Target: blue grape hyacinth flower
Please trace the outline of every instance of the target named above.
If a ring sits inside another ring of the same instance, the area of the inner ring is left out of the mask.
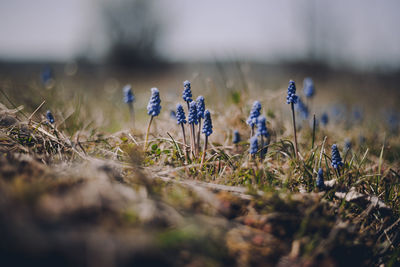
[[[196,102],[192,101],[193,102],[190,102],[189,106],[188,123],[191,124],[196,124],[197,126],[198,122],[197,111]]]
[[[253,136],[250,140],[250,154],[253,155],[257,153],[258,149],[258,140],[257,136]]]
[[[49,83],[53,78],[53,72],[51,68],[47,66],[47,67],[44,68],[41,73],[41,79],[43,84],[45,85]]]
[[[198,96],[196,100],[197,116],[199,120],[201,118],[204,119],[205,106],[204,97],[202,96]]]
[[[325,187],[324,180],[324,176],[322,168],[319,168],[317,176],[316,186],[320,189],[323,189]]]
[[[352,108],[352,120],[356,123],[360,123],[362,122],[364,117],[363,114],[363,109],[360,107],[356,106]]]
[[[252,127],[254,127],[257,123],[257,119],[260,115],[261,109],[262,107],[260,102],[259,101],[255,101],[253,104],[250,114],[250,115],[246,122],[248,122],[246,123]]]
[[[176,112],[174,110],[170,110],[170,117],[175,120],[177,117],[176,116]]]
[[[325,112],[324,112],[321,117],[321,121],[322,125],[326,126],[328,124],[329,120],[328,114]]]
[[[183,82],[184,89],[182,95],[183,100],[187,102],[191,102],[192,100],[191,84],[190,81],[187,80]]]
[[[234,129],[233,136],[233,141],[232,139],[233,144],[238,144],[241,140],[240,134],[239,131],[235,130]]]
[[[258,118],[257,123],[257,136],[261,136],[268,137],[269,135],[269,133],[266,126],[266,118],[263,116],[262,116]]]
[[[176,111],[175,115],[176,113],[177,124],[186,124],[186,118],[184,110],[182,105],[181,104],[177,104],[176,107]]]
[[[307,98],[312,98],[314,96],[315,92],[315,88],[313,80],[310,78],[308,77],[304,79],[304,81],[303,85],[304,85],[303,89],[304,93]]]
[[[53,115],[52,114],[50,110],[47,110],[46,115],[47,120],[52,124],[54,124],[55,120]]]
[[[308,108],[303,101],[302,101],[300,97],[298,97],[298,99],[296,107],[298,111],[301,115],[304,118],[302,119],[307,119],[309,115],[309,112]]]
[[[204,124],[202,129],[202,133],[204,133],[207,137],[211,135],[213,131],[212,130],[213,126],[212,125],[211,115],[209,111],[210,110],[205,110],[204,115],[205,119],[204,120]]]
[[[345,148],[346,150],[350,150],[352,146],[351,140],[350,139],[346,139],[345,142]]]
[[[343,166],[342,158],[341,157],[338,148],[336,144],[335,143],[332,147],[332,167],[336,169],[341,168],[339,167]]]
[[[297,102],[298,96],[296,94],[296,86],[294,81],[290,79],[289,84],[287,91],[287,96],[286,101],[287,99],[287,104],[296,104]]]
[[[128,85],[124,86],[123,90],[124,98],[124,102],[127,103],[131,103],[135,101],[135,99],[134,94],[133,94],[131,85]]]
[[[147,108],[147,114],[153,116],[158,116],[160,112],[162,107],[160,106],[161,100],[159,94],[159,90],[156,88],[151,88],[151,97],[148,103]]]

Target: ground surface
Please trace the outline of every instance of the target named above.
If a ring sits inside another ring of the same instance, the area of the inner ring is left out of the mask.
[[[262,67],[253,68],[245,65],[217,66],[210,70],[194,72],[180,68],[152,75],[147,73],[118,76],[118,72],[79,71],[75,73],[58,67],[53,81],[45,85],[40,82],[40,71],[35,69],[21,73],[3,70],[0,113],[0,257],[6,266],[30,265],[51,266],[290,266],[395,266],[399,265],[400,195],[399,155],[400,141],[396,129],[385,123],[385,115],[395,109],[398,100],[393,77],[359,75],[316,73],[317,96],[307,103],[311,114],[315,113],[318,119],[325,110],[331,117],[329,125],[316,127],[314,139],[309,120],[301,120],[298,113],[298,134],[300,155],[296,158],[294,153],[290,107],[285,102],[287,81],[291,78],[298,78],[298,94],[302,94],[301,85],[305,72],[268,67],[270,81],[266,83]],[[200,156],[185,160],[181,130],[170,116],[170,111],[181,98],[181,85],[186,76],[191,79],[194,98],[202,93],[212,114],[214,129],[207,152],[205,165],[200,169]],[[253,100],[260,100],[271,136],[267,155],[250,160],[248,155],[250,130],[246,122]],[[163,110],[151,128],[148,149],[143,149],[148,118],[145,113],[151,85],[160,87]],[[135,126],[129,116],[128,108],[122,101],[121,86],[137,79]],[[331,146],[337,143],[345,165],[338,174],[331,166]],[[316,188],[317,171],[321,167],[325,173],[325,188]],[[242,134],[242,143],[232,145],[232,132],[235,128]],[[46,109],[52,109],[56,122],[50,125],[44,116]],[[330,107],[338,104],[348,109],[335,117]],[[352,117],[353,108],[362,106],[362,119]],[[346,140],[351,142],[351,149],[344,148]]]

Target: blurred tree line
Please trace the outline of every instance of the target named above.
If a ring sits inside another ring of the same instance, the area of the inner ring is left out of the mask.
[[[143,66],[149,66],[163,62],[161,56],[157,53],[156,46],[161,34],[162,23],[158,16],[154,12],[154,1],[142,0],[116,0],[112,1],[104,1],[102,4],[101,14],[104,25],[105,35],[109,42],[109,48],[105,58],[106,63],[113,65],[126,67]]]

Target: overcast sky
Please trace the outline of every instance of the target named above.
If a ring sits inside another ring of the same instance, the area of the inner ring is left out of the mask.
[[[172,60],[211,60],[215,58],[240,58],[250,60],[264,61],[305,57],[309,52],[310,44],[316,45],[316,53],[322,53],[329,61],[363,65],[381,65],[400,66],[400,36],[398,28],[400,24],[400,0],[340,0],[336,1],[304,0],[282,0],[278,1],[258,0],[243,1],[237,0],[155,0],[155,13],[164,21],[163,34],[157,46],[163,55]],[[1,0],[0,5],[0,59],[12,59],[23,60],[27,59],[70,60],[88,49],[95,57],[102,55],[108,45],[101,33],[99,0],[67,0],[63,1],[45,0]],[[310,25],[310,17],[313,18],[314,24]],[[314,36],[315,40],[311,41],[310,36]],[[310,35],[310,30],[314,31],[314,35]]]

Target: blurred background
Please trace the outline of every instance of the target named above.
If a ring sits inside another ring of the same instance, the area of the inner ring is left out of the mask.
[[[338,102],[353,103],[367,110],[372,105],[377,110],[394,109],[399,105],[400,36],[398,32],[400,1],[352,0],[325,1],[311,0],[286,0],[278,1],[254,0],[246,2],[235,0],[204,1],[186,0],[75,0],[63,1],[41,0],[2,0],[0,4],[0,76],[2,87],[12,98],[21,97],[15,88],[40,88],[42,83],[51,80],[49,88],[62,88],[81,92],[96,91],[96,98],[122,98],[117,92],[127,83],[131,83],[136,93],[145,92],[141,108],[145,109],[149,87],[158,86],[166,100],[182,90],[182,81],[188,79],[192,80],[194,90],[242,91],[247,90],[254,93],[268,89],[275,90],[286,88],[289,79],[294,79],[300,89],[305,77],[312,77],[318,92],[317,96],[328,103]],[[36,107],[45,96],[38,91],[38,97],[27,96],[24,100]]]
[[[271,63],[307,61],[316,61],[340,68],[344,66],[365,70],[387,69],[392,70],[400,67],[400,36],[398,32],[400,3],[395,0],[388,0],[383,3],[375,0],[329,1],[305,0],[294,0],[274,1],[254,0],[249,3],[237,0],[222,0],[218,1],[172,0],[168,1],[154,0],[76,0],[62,1],[40,0],[36,1],[22,0],[5,0],[0,3],[1,28],[0,56],[3,61],[47,61],[62,62],[80,59],[96,63],[109,63],[133,65],[143,64],[153,61],[183,62],[192,61],[210,62],[216,60],[240,60]]]

